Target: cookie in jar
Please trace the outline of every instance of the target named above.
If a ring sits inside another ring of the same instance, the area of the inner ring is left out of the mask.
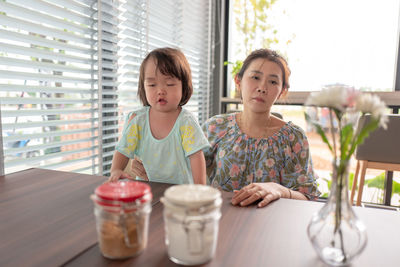
[[[147,244],[149,217],[151,210],[151,205],[152,195],[150,186],[145,183],[134,181],[106,183],[96,188],[95,193],[92,197],[95,205],[94,213],[95,213],[97,233],[100,251],[104,257],[112,259],[123,259],[135,256],[141,252],[146,248]]]

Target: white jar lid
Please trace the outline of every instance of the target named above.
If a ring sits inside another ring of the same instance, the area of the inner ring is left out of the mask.
[[[164,192],[164,196],[166,200],[174,204],[181,206],[194,207],[209,205],[220,199],[221,195],[220,191],[210,186],[205,185],[191,184],[185,184],[181,185],[174,185],[169,188]]]

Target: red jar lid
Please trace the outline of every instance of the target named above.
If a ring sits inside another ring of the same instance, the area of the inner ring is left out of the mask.
[[[105,183],[96,188],[95,193],[98,198],[109,201],[133,202],[140,199],[142,203],[149,201],[152,199],[151,189],[149,185],[141,182],[133,181],[122,181],[124,182]]]

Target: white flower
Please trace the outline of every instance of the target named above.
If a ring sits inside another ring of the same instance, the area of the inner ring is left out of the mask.
[[[373,118],[378,119],[379,119],[379,122],[380,126],[386,129],[387,128],[387,124],[388,118],[385,114],[386,110],[386,106],[384,102],[380,100],[380,98],[376,95],[369,94],[367,93],[362,93],[364,94],[360,94],[356,100],[355,109],[360,112],[364,114],[369,113]]]
[[[327,107],[337,109],[343,111],[348,105],[348,96],[349,90],[345,87],[327,87],[329,88],[324,88],[320,91],[311,93],[306,102],[306,105],[312,105],[322,107]]]

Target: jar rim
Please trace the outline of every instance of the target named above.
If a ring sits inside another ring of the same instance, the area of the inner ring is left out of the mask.
[[[172,204],[180,206],[192,207],[196,207],[208,205],[213,205],[219,199],[221,199],[221,195],[220,191],[210,186],[205,185],[193,184],[184,184],[180,185],[175,185],[168,188],[164,193],[165,200]]]
[[[126,203],[133,202],[132,204],[138,200],[142,203],[147,202],[152,200],[152,196],[151,189],[149,185],[145,183],[136,181],[121,181],[123,182],[106,183],[99,186],[95,189],[95,194],[101,203],[114,205],[119,202]],[[103,204],[98,203],[102,206]],[[112,204],[108,202],[113,202]]]

